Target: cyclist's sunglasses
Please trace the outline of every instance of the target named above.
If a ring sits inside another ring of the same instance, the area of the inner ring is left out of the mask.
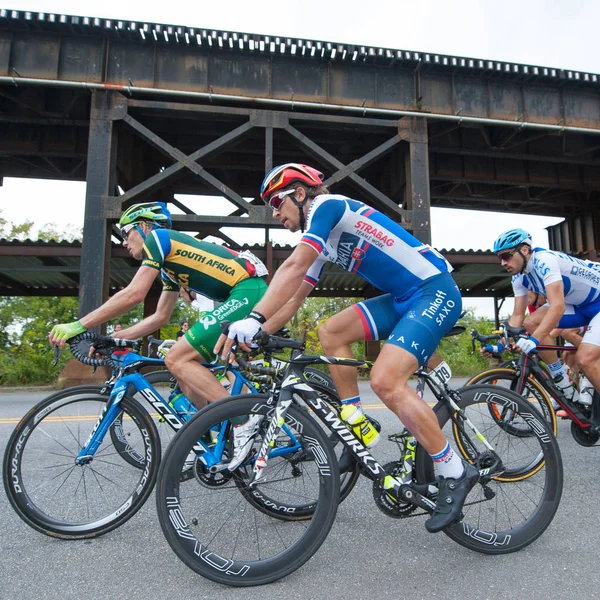
[[[296,188],[291,188],[272,195],[270,199],[267,201],[267,205],[273,210],[279,210],[286,199],[288,195],[295,193]]]
[[[126,225],[121,228],[121,234],[124,242],[127,238],[128,233],[137,225],[135,223],[131,223]]]
[[[520,248],[519,246],[508,251],[503,252],[497,255],[499,260],[502,261],[509,261],[516,251],[517,252]]]

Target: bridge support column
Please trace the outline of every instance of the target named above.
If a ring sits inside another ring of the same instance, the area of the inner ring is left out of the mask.
[[[410,221],[413,235],[424,243],[431,243],[430,187],[429,180],[428,145],[427,123],[426,119],[418,117],[399,120],[399,134],[401,138],[409,142],[409,146],[405,161],[406,182],[405,191],[405,208],[411,211]]]
[[[113,92],[93,91],[92,98],[88,150],[88,159],[86,180],[87,184],[81,264],[79,316],[83,316],[99,306],[108,299],[110,269],[110,227],[107,219],[106,198],[115,194],[116,186],[116,136],[113,125],[113,104],[118,97]]]

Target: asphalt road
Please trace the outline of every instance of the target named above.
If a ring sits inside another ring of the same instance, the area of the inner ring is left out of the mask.
[[[561,506],[552,524],[539,540],[517,553],[500,556],[484,556],[460,547],[442,534],[427,534],[422,517],[394,521],[379,511],[373,503],[370,482],[363,478],[349,497],[340,507],[331,533],[317,554],[303,567],[280,582],[243,590],[225,587],[201,578],[178,559],[163,537],[157,518],[153,496],[131,520],[115,531],[94,540],[69,542],[51,539],[27,527],[13,511],[4,493],[0,494],[0,598],[4,600],[40,598],[90,600],[206,599],[216,600],[243,597],[248,600],[276,597],[281,600],[301,598],[355,599],[392,598],[463,600],[479,600],[600,598],[600,571],[597,545],[600,509],[600,446],[592,448],[577,446],[570,434],[568,422],[560,422],[558,437],[563,457],[565,482]],[[49,391],[35,392],[0,392],[0,448],[2,452],[17,420]],[[398,420],[371,395],[364,384],[363,401],[371,413],[382,422],[384,433],[398,431]],[[386,452],[385,442],[373,453]]]

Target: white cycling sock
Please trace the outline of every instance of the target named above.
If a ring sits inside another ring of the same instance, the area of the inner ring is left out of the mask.
[[[361,406],[361,400],[359,395],[356,396],[344,399],[341,400],[341,404],[344,405],[355,404],[353,405]]]
[[[455,453],[449,443],[448,441],[445,447],[440,453],[431,456],[433,461],[436,474],[445,478],[452,478],[457,479],[461,477],[464,472],[464,467],[461,459],[459,455]]]

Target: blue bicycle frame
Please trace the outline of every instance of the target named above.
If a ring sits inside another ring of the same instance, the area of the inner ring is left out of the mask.
[[[142,366],[164,366],[164,359],[147,358],[132,351],[124,355],[111,357],[120,364],[106,405],[89,438],[74,461],[78,464],[85,464],[91,460],[111,427],[121,412],[120,405],[123,398],[131,386],[144,397],[160,416],[177,432],[186,422],[139,372],[121,375],[127,367]],[[226,436],[228,420],[220,424],[216,441],[212,440],[210,447],[203,440],[199,440],[198,444],[194,449],[201,457],[202,462],[209,468],[219,464],[225,469],[227,464],[222,459],[227,440]],[[234,374],[235,379],[232,385],[231,395],[240,394],[245,386],[252,393],[258,393],[255,385],[244,377],[237,366],[231,366],[227,369]],[[291,443],[283,448],[273,448],[269,456],[274,457],[295,452],[300,448],[300,444],[291,431],[284,425],[284,431],[290,437]],[[215,373],[226,370],[226,365],[203,363],[201,364]]]

